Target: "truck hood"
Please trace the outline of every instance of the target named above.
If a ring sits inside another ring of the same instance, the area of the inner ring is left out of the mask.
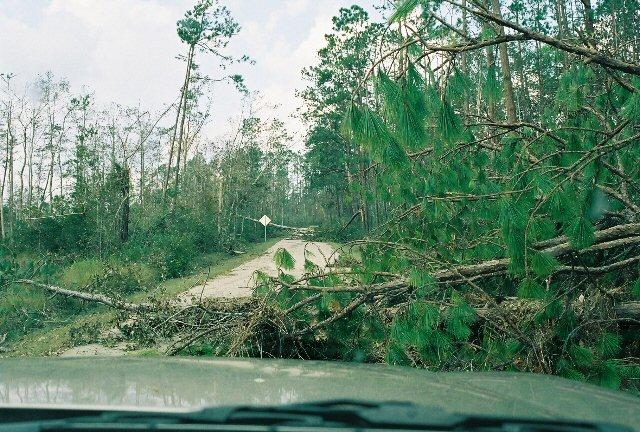
[[[205,406],[240,405],[271,405],[345,398],[375,401],[408,401],[464,414],[503,416],[558,418],[616,423],[640,430],[640,399],[630,395],[551,376],[519,373],[436,373],[407,368],[346,363],[284,360],[174,358],[124,358],[84,358],[8,359],[0,360],[0,407],[49,407],[142,410],[194,410]]]

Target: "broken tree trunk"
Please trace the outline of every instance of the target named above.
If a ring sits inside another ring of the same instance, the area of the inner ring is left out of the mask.
[[[558,237],[533,246],[539,251],[557,257],[573,252],[583,253],[591,251],[612,249],[616,247],[640,245],[640,223],[620,225],[605,229],[596,231],[594,245],[581,250],[576,250],[565,236]],[[442,270],[432,274],[438,281],[457,282],[464,282],[466,278],[472,277],[477,278],[484,275],[490,276],[507,271],[510,261],[508,257],[469,265],[458,266],[451,269]],[[631,264],[637,261],[637,257],[629,260],[626,264]],[[567,271],[568,267],[562,267],[557,271]],[[616,262],[610,266],[617,266]],[[579,267],[575,268],[580,271]]]
[[[307,227],[292,227],[271,222],[270,221],[269,226],[281,229],[294,231],[301,234],[312,234],[317,227],[313,226]],[[244,216],[240,216],[244,219],[252,221],[257,223],[261,223],[259,220]]]
[[[132,303],[117,299],[112,298],[102,294],[76,291],[67,289],[53,285],[46,284],[27,279],[22,279],[15,281],[15,283],[27,285],[70,297],[77,298],[83,300],[100,303],[116,309],[132,312],[139,312],[152,310],[154,307],[147,303]]]

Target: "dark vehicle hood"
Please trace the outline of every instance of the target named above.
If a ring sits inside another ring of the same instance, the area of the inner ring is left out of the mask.
[[[345,363],[283,360],[167,358],[125,358],[82,358],[8,359],[0,360],[0,407],[16,406],[25,407],[43,406],[148,410],[193,410],[204,406],[241,405],[270,405],[344,398],[379,401],[410,401],[421,405],[436,406],[458,413],[498,416],[543,417],[618,423],[640,430],[640,399],[630,395],[551,376],[519,373],[433,373],[416,369]]]

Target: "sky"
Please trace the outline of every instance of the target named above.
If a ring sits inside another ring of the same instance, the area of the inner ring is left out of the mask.
[[[196,0],[0,0],[0,72],[16,73],[17,82],[29,82],[48,71],[69,80],[74,91],[93,90],[98,104],[116,103],[127,106],[138,106],[158,113],[176,98],[184,75],[184,64],[175,57],[185,51],[176,34],[175,23]],[[316,53],[324,44],[324,35],[331,31],[331,19],[340,8],[353,4],[356,0],[222,0],[242,27],[240,34],[236,36],[229,47],[229,52],[237,56],[247,53],[256,64],[237,66],[230,71],[242,73],[249,89],[261,95],[260,114],[265,117],[281,117],[299,141],[304,134],[302,124],[291,116],[301,102],[295,98],[295,90],[305,87],[300,70],[315,63]],[[240,117],[243,97],[231,86],[217,83],[213,94],[212,119],[205,131],[211,139],[229,132],[229,119]],[[201,62],[201,71],[215,78],[223,74],[212,60]],[[373,6],[379,0],[359,0],[358,4],[375,13]]]

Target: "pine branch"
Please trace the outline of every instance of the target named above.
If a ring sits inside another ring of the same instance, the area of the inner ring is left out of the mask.
[[[611,271],[630,266],[636,263],[640,262],[640,256],[635,256],[630,258],[610,264],[602,266],[593,267],[579,266],[562,266],[555,269],[554,274],[559,273],[565,272],[595,274],[602,274],[607,273]]]
[[[535,31],[489,12],[485,9],[475,9],[452,0],[446,0],[446,2],[465,10],[475,15],[500,25],[514,30],[529,39],[535,40],[554,47],[566,52],[580,56],[585,57],[587,62],[599,64],[604,67],[635,75],[640,76],[640,65],[635,64],[616,59],[594,49],[571,44],[562,40],[557,39]]]
[[[584,253],[640,245],[640,223],[620,225],[606,229],[596,231],[594,235],[595,241],[593,245],[583,249],[576,249],[565,235],[542,242],[533,246],[540,252],[555,257],[566,255],[570,253]],[[455,284],[467,283],[469,278],[480,279],[506,273],[510,263],[510,258],[502,258],[481,262],[481,263],[456,266],[431,273],[431,275],[438,283]],[[349,285],[325,287],[314,286],[303,283],[309,281],[308,277],[289,283],[273,278],[272,281],[289,289],[330,293],[341,292],[352,292],[372,294],[387,292],[408,286],[408,280],[399,274],[385,273],[381,275],[392,279],[384,282],[367,286],[361,285]],[[611,271],[634,263],[633,258],[597,268],[594,268],[594,273]],[[560,267],[559,272],[567,271],[566,267]],[[315,278],[321,278],[326,275],[316,275]]]
[[[602,161],[603,166],[611,172],[622,179],[626,184],[632,186],[636,191],[640,192],[640,185],[632,178],[621,169],[617,168],[606,161]]]
[[[345,307],[339,312],[322,321],[321,321],[310,326],[293,332],[289,335],[292,337],[297,337],[314,332],[340,319],[345,317],[354,310],[366,302],[371,296],[371,293],[366,295],[362,295],[356,298]]]
[[[621,202],[636,214],[640,214],[640,206],[635,204],[626,197],[619,192],[607,186],[601,185],[596,185],[596,187],[600,189],[604,192]]]
[[[627,320],[635,322],[640,322],[640,301],[628,301],[618,303],[613,306],[613,310],[615,318],[623,321]],[[522,303],[524,299],[514,298],[507,298],[496,307],[483,307],[475,308],[476,313],[482,318],[489,319],[495,316],[500,311],[508,310],[518,304]],[[540,303],[540,300],[524,300],[526,303]]]

